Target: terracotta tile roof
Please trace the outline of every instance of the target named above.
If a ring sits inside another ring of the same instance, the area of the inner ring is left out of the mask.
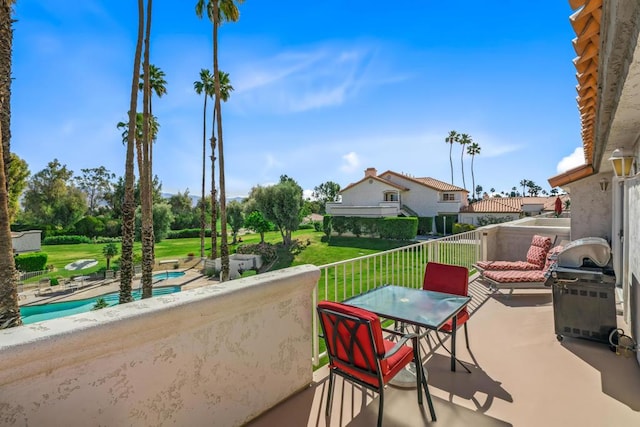
[[[576,76],[578,83],[576,87],[577,93],[577,102],[581,120],[581,133],[586,167],[581,166],[549,179],[549,183],[553,187],[565,185],[595,173],[593,166],[594,156],[595,133],[594,129],[598,99],[598,66],[600,46],[600,32],[603,0],[569,0],[570,7],[577,11],[570,16],[570,22],[576,34],[576,38],[572,40],[577,56],[573,61],[577,71]]]
[[[388,170],[378,175],[379,177],[383,177],[388,174],[392,174],[403,178],[429,187],[438,191],[462,191],[468,193],[468,190],[430,177],[415,177],[408,175]]]
[[[468,206],[461,209],[460,213],[518,213],[522,212],[522,206],[528,204],[539,204],[543,205],[543,211],[554,211],[556,196],[549,197],[509,197],[499,198],[497,197],[485,199],[472,203]],[[561,195],[560,197],[563,203],[570,197],[567,195]]]

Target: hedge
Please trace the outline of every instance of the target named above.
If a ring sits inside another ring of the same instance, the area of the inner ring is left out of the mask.
[[[328,237],[333,231],[340,235],[347,232],[350,232],[359,238],[362,235],[377,235],[381,238],[390,239],[411,240],[416,238],[418,227],[418,217],[390,217],[380,218],[358,217],[352,217],[325,215],[323,221],[323,230]]]
[[[15,261],[16,269],[20,271],[26,272],[37,271],[42,271],[46,269],[46,267],[48,256],[45,252],[37,252],[33,253],[20,254],[15,257]]]
[[[92,241],[89,237],[85,236],[75,235],[61,235],[57,236],[53,236],[47,237],[43,240],[43,245],[62,245],[73,244],[92,243]]]
[[[169,239],[192,238],[200,237],[200,233],[201,229],[199,228],[191,228],[193,229],[171,230],[169,231],[166,238]],[[211,229],[205,229],[205,237],[211,237]]]

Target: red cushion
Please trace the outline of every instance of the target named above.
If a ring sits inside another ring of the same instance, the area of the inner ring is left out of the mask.
[[[537,235],[534,235],[532,239],[531,245],[527,253],[527,257],[526,258],[527,262],[538,266],[539,269],[543,269],[546,259],[547,253],[550,248],[552,243],[551,238]]]
[[[499,283],[529,283],[544,282],[546,281],[545,272],[542,270],[522,271],[518,270],[508,270],[506,271],[485,271],[483,276]]]
[[[392,378],[414,358],[413,351],[411,347],[404,345],[395,354],[381,362],[381,372],[383,380],[383,384],[387,384]],[[375,387],[379,387],[377,376],[364,373],[354,369],[350,366],[343,363],[338,359],[334,358],[331,367],[341,370]],[[385,352],[391,350],[395,345],[393,341],[384,340],[384,344]],[[383,368],[382,362],[385,362]]]
[[[456,315],[456,319],[458,328],[462,326],[470,317],[466,307]],[[449,319],[440,329],[444,332],[451,333],[453,329],[453,319]]]
[[[468,269],[465,267],[447,264],[432,262],[428,262],[425,271],[423,283],[423,289],[440,292],[466,296],[468,295]]]
[[[476,264],[480,269],[485,270],[536,270],[540,269],[539,265],[523,261],[478,261]]]

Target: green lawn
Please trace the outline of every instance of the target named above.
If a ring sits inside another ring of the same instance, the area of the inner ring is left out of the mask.
[[[294,256],[283,250],[279,251],[278,261],[270,269],[277,269],[304,264],[322,265],[353,258],[395,248],[412,243],[368,238],[332,237],[328,243],[322,241],[323,233],[310,230],[300,230],[293,233],[293,238],[299,240],[305,244],[310,243],[300,253]],[[64,266],[80,259],[94,259],[98,260],[98,265],[82,271],[82,274],[89,274],[102,268],[106,267],[106,260],[103,255],[103,248],[106,244],[77,244],[73,245],[42,245],[42,251],[48,254],[47,264],[51,265],[56,269],[49,276],[54,277],[59,276],[67,278],[79,272],[64,270]],[[187,257],[190,253],[198,257],[200,253],[200,238],[187,238],[183,239],[167,239],[155,245],[156,260],[177,259]],[[276,244],[283,241],[278,231],[265,233],[265,241]],[[243,244],[260,243],[260,236],[256,234],[245,234],[241,236]],[[205,255],[211,254],[211,238],[206,238],[205,243]],[[140,253],[140,243],[136,242],[134,246],[134,252]],[[236,245],[230,245],[230,253],[235,252]]]

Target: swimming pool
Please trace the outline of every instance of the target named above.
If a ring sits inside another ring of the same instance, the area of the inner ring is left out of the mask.
[[[91,311],[98,299],[103,297],[109,306],[117,305],[119,301],[119,292],[114,292],[104,295],[86,299],[38,305],[20,307],[20,312],[23,324],[29,324],[86,312]],[[164,295],[181,291],[181,286],[167,286],[153,289],[153,296]],[[141,290],[133,290],[132,295],[135,301],[141,299]]]
[[[181,271],[168,271],[161,273],[157,273],[152,276],[154,280],[158,281],[175,278],[181,277],[185,275],[185,273]]]

